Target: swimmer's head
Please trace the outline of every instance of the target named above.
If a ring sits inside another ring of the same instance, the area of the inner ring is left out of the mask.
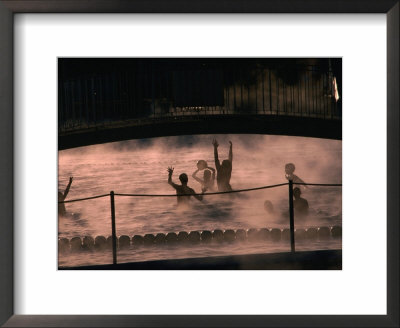
[[[294,187],[293,194],[295,198],[299,198],[301,194],[301,192],[300,188],[296,187],[295,189]]]
[[[288,174],[292,174],[295,170],[295,165],[293,163],[289,163],[285,165],[285,173]]]
[[[273,208],[273,203],[272,205],[271,201],[267,200],[264,203],[264,208],[266,212],[271,213],[272,213],[274,209]]]
[[[206,161],[204,160],[199,160],[197,163],[197,167],[199,170],[203,170],[207,168],[208,165]]]
[[[205,181],[209,181],[211,178],[211,171],[209,170],[204,170],[204,172],[203,177]]]
[[[188,178],[187,174],[183,173],[181,175],[180,173],[179,180],[180,180],[182,184],[187,184],[188,182]]]
[[[222,167],[225,169],[231,169],[232,167],[232,165],[230,161],[228,160],[223,160],[222,163]]]

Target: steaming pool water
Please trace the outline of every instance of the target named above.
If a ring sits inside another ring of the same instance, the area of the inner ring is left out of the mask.
[[[173,181],[179,184],[178,175],[184,172],[189,176],[189,186],[200,193],[202,186],[191,177],[198,160],[206,160],[209,166],[215,167],[211,141],[215,138],[219,141],[219,160],[228,159],[229,139],[233,144],[233,166],[231,184],[234,190],[265,186],[287,182],[284,169],[286,163],[294,163],[296,168],[294,173],[306,182],[340,184],[342,175],[342,141],[311,138],[259,135],[203,135],[192,136],[168,137],[126,141],[59,151],[59,190],[63,192],[71,175],[73,181],[67,200],[107,194],[112,190],[116,193],[139,194],[175,194],[175,190],[167,183],[167,167],[174,167]],[[222,195],[205,195],[202,202],[192,199],[190,208],[183,210],[176,208],[176,197],[128,197],[116,196],[115,203],[117,235],[139,235],[186,231],[191,231],[262,228],[288,228],[288,186],[281,186],[276,188]],[[185,245],[169,245],[127,248],[118,251],[118,263],[192,257],[283,252],[290,251],[289,241],[274,242],[270,241],[256,242],[244,241],[232,243]],[[65,204],[68,214],[58,218],[58,237],[111,236],[110,197],[95,199]],[[295,218],[295,229],[313,227],[342,225],[342,187],[323,187],[311,186],[307,188],[301,187],[302,195],[310,204],[310,215],[306,220]],[[74,266],[112,263],[111,250],[102,251],[59,252],[58,266]],[[330,238],[325,240],[306,240],[296,241],[296,250],[341,249],[341,239]],[[274,213],[268,214],[264,209],[264,200],[270,200],[274,207]],[[197,176],[203,177],[201,170]]]

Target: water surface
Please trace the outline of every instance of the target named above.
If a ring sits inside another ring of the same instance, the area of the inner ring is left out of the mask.
[[[286,183],[284,168],[286,163],[294,163],[296,167],[295,174],[308,183],[341,183],[342,171],[342,141],[297,137],[256,135],[201,135],[144,139],[105,144],[59,151],[59,190],[64,190],[71,175],[74,179],[67,200],[105,194],[110,192],[136,194],[174,194],[175,192],[167,182],[167,167],[174,167],[173,181],[179,184],[178,175],[186,172],[189,177],[189,186],[200,193],[202,187],[191,176],[199,159],[206,160],[209,165],[215,168],[211,140],[216,137],[219,143],[219,157],[221,161],[228,158],[229,140],[233,142],[233,167],[231,185],[236,190]],[[198,230],[268,228],[288,228],[288,186],[227,195],[205,196],[202,202],[192,199],[190,209],[181,210],[176,207],[176,197],[115,197],[117,235],[130,235],[152,233],[162,233]],[[173,246],[133,248],[119,251],[118,258],[119,262],[172,258],[289,251],[291,246],[286,242],[269,242],[200,245],[188,247]],[[97,199],[65,204],[69,215],[59,218],[59,237],[92,236],[102,235],[108,237],[111,233],[110,197]],[[342,197],[341,187],[302,187],[302,196],[308,200],[311,214],[307,220],[295,219],[295,228],[341,225]],[[98,252],[64,253],[59,255],[59,266],[111,263],[110,251]],[[341,240],[330,239],[298,242],[296,250],[341,248]],[[267,214],[263,205],[265,200],[270,200],[274,207],[274,214]]]

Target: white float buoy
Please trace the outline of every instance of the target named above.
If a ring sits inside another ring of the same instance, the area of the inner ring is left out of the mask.
[[[281,232],[281,239],[287,241],[291,240],[290,239],[290,229],[285,228],[285,230],[284,228]]]
[[[224,231],[224,240],[227,242],[234,242],[236,239],[236,235],[234,230],[229,229]]]
[[[340,226],[333,226],[331,229],[331,234],[333,238],[338,238],[342,237],[342,227]]]
[[[193,243],[197,243],[200,242],[200,233],[197,231],[191,231],[188,236],[188,238],[189,242]]]
[[[178,241],[178,237],[176,233],[174,232],[169,232],[166,236],[166,242],[170,244],[173,244],[177,242]]]
[[[242,241],[246,240],[247,236],[246,231],[243,229],[237,229],[236,232],[236,240]]]
[[[66,238],[60,238],[58,241],[58,250],[62,252],[65,252],[70,250],[70,244],[68,239]]]
[[[259,233],[258,229],[257,229],[252,228],[247,230],[247,239],[250,241],[256,241],[258,238],[258,231]]]
[[[94,245],[96,249],[102,249],[106,248],[107,241],[105,237],[103,236],[96,236],[94,241]]]
[[[270,230],[267,228],[261,228],[258,233],[258,238],[259,240],[263,240],[264,241],[269,239],[270,237]]]
[[[325,239],[330,237],[330,231],[329,227],[320,227],[318,230],[318,235],[319,239]]]
[[[130,237],[126,235],[121,235],[119,238],[118,242],[119,248],[126,248],[130,246]]]
[[[178,234],[178,242],[186,242],[188,237],[188,233],[184,231],[180,231]]]
[[[295,229],[295,240],[305,240],[306,238],[306,230],[304,229]]]
[[[92,249],[94,246],[94,239],[90,236],[84,236],[82,243],[82,248],[85,249]]]
[[[166,235],[163,233],[158,233],[155,237],[155,244],[161,245],[165,243],[166,241]]]
[[[112,249],[113,245],[112,236],[108,236],[106,242],[107,248],[108,248]]]
[[[318,229],[316,228],[308,228],[306,231],[306,238],[312,240],[317,239],[318,235]]]
[[[213,231],[213,241],[220,242],[224,241],[223,240],[223,231],[218,229],[217,229]]]
[[[281,230],[276,228],[272,228],[274,229],[271,229],[271,239],[274,241],[280,241],[281,239]]]
[[[144,240],[143,236],[139,235],[134,235],[132,238],[132,245],[137,246],[143,245],[144,241]]]
[[[144,237],[144,245],[149,246],[149,245],[153,245],[154,244],[155,236],[152,234],[145,234]]]
[[[74,251],[81,250],[82,246],[82,242],[80,237],[74,237],[70,240],[71,250]]]
[[[211,231],[205,230],[206,231],[202,231],[201,236],[201,241],[205,243],[207,243],[211,242],[212,238],[212,234]]]

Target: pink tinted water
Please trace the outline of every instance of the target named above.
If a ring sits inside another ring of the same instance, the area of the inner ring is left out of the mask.
[[[229,140],[233,141],[233,167],[231,185],[236,190],[282,183],[286,183],[284,168],[286,163],[294,163],[296,167],[295,174],[305,181],[312,183],[341,183],[341,162],[342,156],[341,141],[282,136],[238,135],[205,135],[195,136],[168,137],[129,141],[84,147],[59,152],[59,190],[64,190],[70,176],[75,177],[67,200],[109,193],[112,189],[115,193],[154,194],[174,194],[175,192],[167,182],[167,166],[174,166],[173,182],[179,183],[178,175],[185,172],[189,177],[189,186],[199,193],[202,187],[191,176],[199,159],[206,160],[209,166],[215,167],[213,155],[212,139],[217,137],[219,144],[219,157],[221,161],[228,158]],[[227,195],[205,196],[202,202],[193,199],[191,209],[177,210],[175,197],[127,197],[115,196],[117,235],[130,235],[152,233],[162,233],[198,230],[268,228],[288,228],[288,187],[282,187]],[[245,243],[200,245],[188,247],[174,246],[132,248],[118,252],[118,262],[141,261],[160,259],[289,251],[289,242],[269,242],[261,243],[243,242]],[[59,237],[71,238],[75,236],[110,236],[111,229],[110,198],[105,198],[65,204],[69,215],[59,218]],[[310,207],[310,216],[306,221],[295,218],[295,228],[341,225],[342,187],[310,187],[303,190],[302,196],[308,200]],[[67,266],[110,263],[112,259],[110,251],[98,252],[59,253],[59,266]],[[297,250],[341,248],[341,239],[320,240],[297,242]],[[265,200],[270,200],[274,207],[274,214],[267,214],[263,205]]]

